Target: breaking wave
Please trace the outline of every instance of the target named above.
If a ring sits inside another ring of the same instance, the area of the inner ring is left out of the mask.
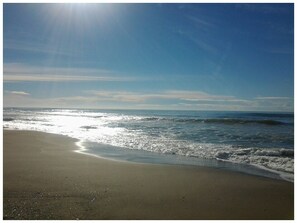
[[[287,178],[292,179],[294,174],[294,114],[234,113],[230,114],[222,113],[167,112],[155,111],[151,112],[127,111],[115,112],[88,110],[35,109],[35,110],[10,109],[4,110],[3,127],[13,129],[41,131],[69,136],[84,141],[101,143],[134,150],[143,150],[156,153],[169,154],[208,159],[213,159],[228,162],[251,165],[287,174]]]
[[[144,121],[168,121],[184,123],[201,123],[220,124],[226,124],[230,125],[235,124],[233,125],[240,124],[255,124],[274,125],[283,125],[290,124],[284,122],[273,120],[262,120],[242,119],[232,119],[228,118],[214,119],[199,119],[193,118],[183,119],[179,118],[175,119],[169,118],[147,117],[149,118],[143,118],[139,120]]]

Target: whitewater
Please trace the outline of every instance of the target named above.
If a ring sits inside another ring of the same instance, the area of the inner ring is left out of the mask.
[[[286,180],[293,181],[294,177],[294,113],[226,112],[202,111],[151,111],[129,110],[98,110],[76,109],[56,109],[4,108],[3,119],[3,127],[7,129],[29,130],[60,134],[78,139],[86,147],[84,152],[92,154],[100,154],[94,143],[98,143],[117,147],[119,152],[133,155],[132,151],[142,151],[151,152],[154,157],[158,154],[167,155],[167,159],[174,159],[179,156],[191,159],[191,164],[195,163],[195,158],[200,165],[202,160],[213,160],[238,164],[244,167],[251,166],[275,173]]]

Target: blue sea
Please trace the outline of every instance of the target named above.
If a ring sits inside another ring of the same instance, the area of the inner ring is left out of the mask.
[[[226,169],[275,178],[281,178],[286,180],[293,181],[294,175],[294,113],[235,112],[201,111],[162,111],[140,110],[99,110],[77,109],[54,109],[4,108],[3,117],[3,127],[7,129],[29,130],[60,134],[78,139],[82,153],[114,159],[138,162],[207,166]]]

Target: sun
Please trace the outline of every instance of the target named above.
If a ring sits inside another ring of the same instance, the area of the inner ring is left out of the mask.
[[[45,18],[50,27],[53,27],[53,29],[59,29],[64,32],[74,30],[78,33],[75,34],[85,34],[85,33],[101,27],[106,27],[110,22],[111,17],[114,12],[114,4],[94,3],[55,3],[53,4],[48,4],[44,5],[44,10],[46,15]]]

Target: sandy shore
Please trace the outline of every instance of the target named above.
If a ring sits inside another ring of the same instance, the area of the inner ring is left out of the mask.
[[[3,180],[4,208],[3,213],[4,219],[293,219],[294,211],[294,187],[292,183],[209,168],[161,165],[138,164],[112,161],[72,152],[75,148],[74,139],[52,134],[26,131],[4,131],[4,153],[3,157],[4,169]]]

